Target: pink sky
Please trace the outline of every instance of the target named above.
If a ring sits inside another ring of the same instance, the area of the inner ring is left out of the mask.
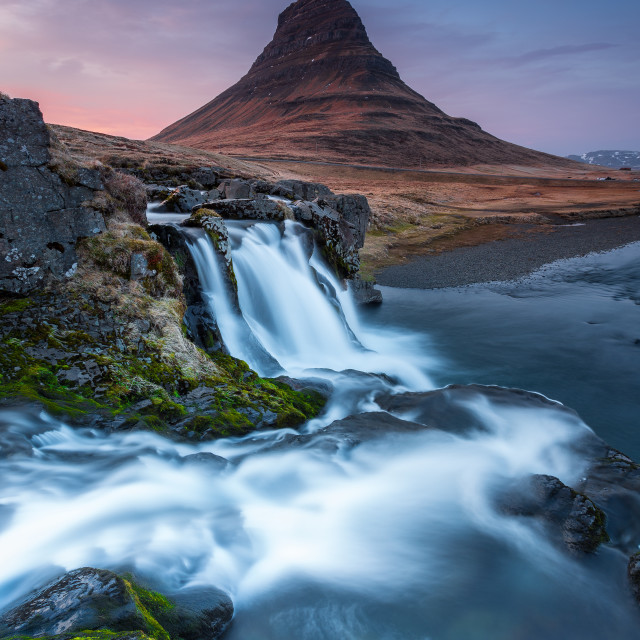
[[[550,0],[520,3],[504,0],[461,0],[453,4],[446,0],[404,0],[400,5],[383,0],[352,0],[377,48],[395,64],[406,82],[451,115],[469,117],[495,135],[523,145],[563,155],[604,148],[640,149],[640,40],[637,36],[640,6],[635,0],[611,0],[606,7],[592,0],[564,0],[561,6]],[[287,0],[180,0],[2,0],[0,7],[0,89],[13,96],[38,100],[47,121],[134,138],[146,138],[207,102],[240,78],[272,37],[278,14],[287,5]]]

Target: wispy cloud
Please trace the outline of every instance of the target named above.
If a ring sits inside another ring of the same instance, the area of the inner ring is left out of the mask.
[[[513,65],[523,65],[552,58],[571,56],[609,49],[619,46],[611,43],[589,43],[580,45],[562,45],[550,48],[534,50],[521,55],[507,59]]]

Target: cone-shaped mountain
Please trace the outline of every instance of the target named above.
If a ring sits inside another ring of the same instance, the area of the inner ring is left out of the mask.
[[[152,139],[234,154],[358,163],[392,166],[495,164],[504,163],[528,165],[567,164],[566,160],[520,147],[495,138],[469,120],[450,117],[405,84],[392,64],[375,49],[358,14],[347,0],[298,0],[281,13],[274,38],[240,81],[203,107],[166,128]]]

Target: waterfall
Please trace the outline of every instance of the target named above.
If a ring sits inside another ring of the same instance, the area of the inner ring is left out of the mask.
[[[433,386],[424,372],[425,360],[417,358],[410,344],[392,331],[372,330],[361,323],[350,295],[327,264],[308,230],[300,223],[287,221],[282,225],[271,223],[227,222],[234,270],[237,279],[239,310],[235,308],[222,274],[220,261],[210,238],[204,233],[190,246],[205,296],[217,321],[224,341],[231,354],[244,360],[262,376],[283,373],[295,377],[324,377],[335,381],[337,373],[347,370],[384,374],[407,389],[427,389]]]

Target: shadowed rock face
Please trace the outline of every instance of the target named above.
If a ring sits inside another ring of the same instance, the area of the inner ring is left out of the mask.
[[[280,15],[274,38],[240,81],[208,104],[163,130],[154,139],[227,152],[314,160],[341,161],[392,166],[455,165],[504,162],[533,165],[574,163],[506,143],[485,132],[476,124],[466,119],[450,117],[405,84],[392,64],[374,48],[358,15],[347,0],[297,0]]]
[[[102,214],[87,205],[93,199],[96,191],[103,188],[99,172],[79,167],[73,167],[73,176],[62,177],[51,168],[50,135],[37,104],[30,100],[4,98],[0,96],[0,291],[24,294],[43,284],[50,277],[62,278],[73,274],[77,260],[75,248],[78,239],[92,236],[106,229]]]

